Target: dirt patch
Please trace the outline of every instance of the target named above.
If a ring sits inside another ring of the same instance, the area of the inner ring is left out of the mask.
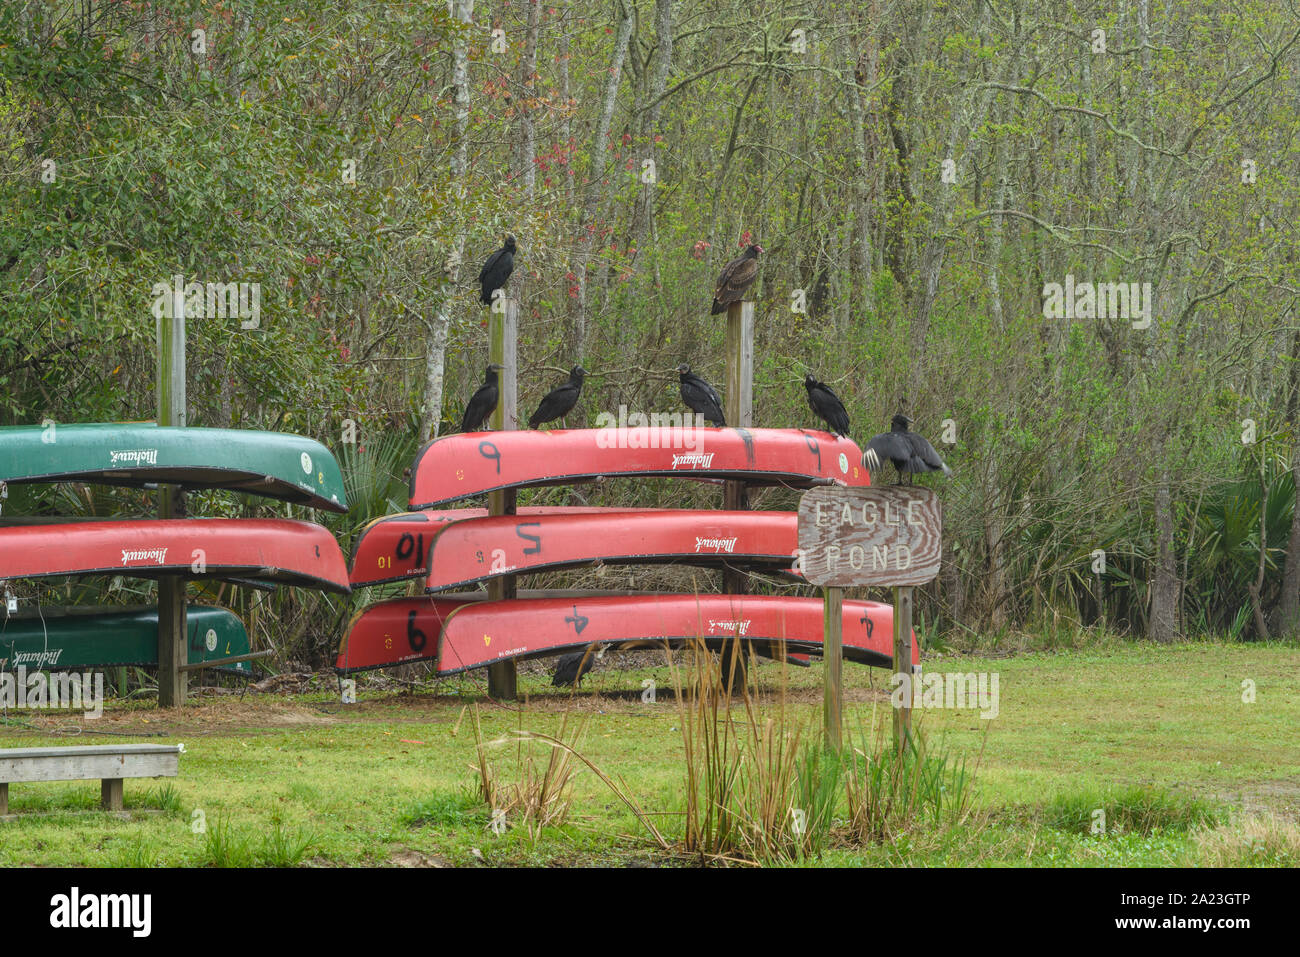
[[[390,866],[408,868],[443,868],[455,866],[446,859],[435,855],[431,855],[409,848],[399,848],[388,858],[387,862]]]

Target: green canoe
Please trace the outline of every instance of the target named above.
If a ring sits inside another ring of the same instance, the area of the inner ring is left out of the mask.
[[[338,512],[347,510],[342,474],[336,460],[325,446],[311,438],[285,433],[219,429],[160,427],[149,422],[0,427],[0,483],[44,483],[78,481],[137,487],[165,482],[196,489],[223,488]]]
[[[13,671],[21,665],[29,670],[70,671],[95,667],[157,666],[158,613],[154,606],[122,609],[90,608],[43,608],[43,615],[0,616],[0,671]],[[192,664],[250,654],[249,638],[241,620],[229,610],[214,606],[188,605],[188,663]],[[216,669],[246,675],[253,675],[249,661],[220,666]]]

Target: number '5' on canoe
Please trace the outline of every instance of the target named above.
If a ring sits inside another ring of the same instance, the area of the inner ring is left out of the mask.
[[[156,607],[110,608],[45,608],[0,620],[0,671],[12,671],[23,665],[30,671],[125,666],[157,667],[158,661],[158,613]],[[249,655],[251,645],[243,622],[226,608],[190,604],[187,611],[187,664]],[[253,674],[249,661],[220,666],[215,669],[246,675]]]
[[[335,538],[325,528],[310,522],[280,519],[191,518],[60,523],[0,527],[0,579],[106,574],[148,578],[177,574],[187,579],[238,578],[348,593],[350,589],[344,558]]]
[[[175,484],[194,489],[220,488],[273,498],[329,511],[344,512],[348,509],[340,466],[326,447],[313,439],[286,433],[223,429],[160,427],[150,423],[50,424],[46,426],[0,427],[0,482],[16,484],[76,481],[135,487],[158,483]]]
[[[521,430],[456,434],[436,439],[421,448],[411,475],[410,508],[428,509],[498,489],[567,484],[605,477],[671,477],[710,480],[740,480],[755,484],[783,484],[799,488],[838,483],[855,486],[869,485],[867,471],[861,466],[861,451],[852,440],[813,430],[650,427],[541,431]]]

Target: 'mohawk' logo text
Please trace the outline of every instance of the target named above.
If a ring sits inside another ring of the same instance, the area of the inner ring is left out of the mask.
[[[715,552],[723,552],[732,553],[737,541],[737,537],[725,538],[708,538],[696,537],[695,552],[700,552],[704,549],[711,549]]]
[[[157,465],[157,449],[140,449],[134,450],[110,451],[111,460],[113,464],[127,463]]]
[[[124,566],[130,562],[154,561],[159,565],[165,564],[168,548],[137,549],[121,549],[122,563]]]
[[[710,632],[720,631],[737,635],[742,636],[746,635],[751,624],[751,620],[709,620],[708,624]]]

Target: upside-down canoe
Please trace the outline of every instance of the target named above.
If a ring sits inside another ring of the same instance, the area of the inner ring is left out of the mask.
[[[334,537],[325,528],[310,522],[279,519],[227,519],[215,518],[78,522],[0,528],[0,579],[107,574],[151,578],[174,574],[188,579],[238,578],[343,592],[350,592],[345,561]]]
[[[454,434],[436,439],[421,448],[411,475],[410,504],[412,509],[432,508],[499,489],[575,483],[605,477],[670,477],[743,481],[755,484],[784,484],[800,488],[837,482],[855,486],[870,484],[858,447],[853,441],[815,430],[648,427],[641,429],[526,430]]]
[[[418,661],[436,659],[442,624],[451,613],[465,602],[459,600],[426,598],[401,598],[371,605],[356,614],[350,622],[342,640],[336,662],[337,671],[348,673]]]
[[[489,513],[484,507],[396,513],[375,519],[363,528],[354,544],[350,564],[350,579],[353,587],[368,586],[424,577],[428,574],[428,545],[433,535],[445,524],[487,517]],[[601,513],[614,510],[600,507],[530,506],[518,508],[516,514],[522,516]],[[632,509],[623,511],[658,511],[651,509]]]
[[[444,525],[431,532],[426,590],[433,592],[464,586],[501,575],[531,573],[592,563],[625,564],[676,563],[709,566],[789,568],[797,550],[797,516],[795,512],[694,510],[624,511],[610,509],[580,514],[529,514],[475,518]]]
[[[195,489],[223,488],[338,512],[348,510],[341,472],[332,454],[321,443],[306,437],[285,433],[227,429],[160,427],[151,423],[53,424],[46,426],[0,427],[0,483],[45,483],[77,481],[136,487],[160,483],[176,484]]]
[[[435,660],[440,676],[483,667],[501,660],[552,656],[600,642],[625,647],[677,646],[697,638],[713,649],[737,637],[753,642],[758,652],[772,658],[787,653],[821,653],[823,605],[821,599],[778,596],[658,595],[575,599],[516,599],[501,601],[465,601],[427,598],[399,599],[370,606],[353,619],[336,663],[338,671],[351,672],[420,660]],[[843,655],[846,660],[881,667],[892,667],[893,606],[869,601],[845,601],[843,607]],[[913,638],[913,663],[919,663],[919,651]]]
[[[39,615],[31,614],[0,619],[0,672],[24,666],[30,671],[125,666],[158,666],[158,613],[156,607],[129,608],[75,608],[43,609]],[[187,664],[248,655],[250,651],[249,637],[242,621],[226,608],[189,604],[187,611]],[[244,661],[213,668],[251,676],[251,663]]]

